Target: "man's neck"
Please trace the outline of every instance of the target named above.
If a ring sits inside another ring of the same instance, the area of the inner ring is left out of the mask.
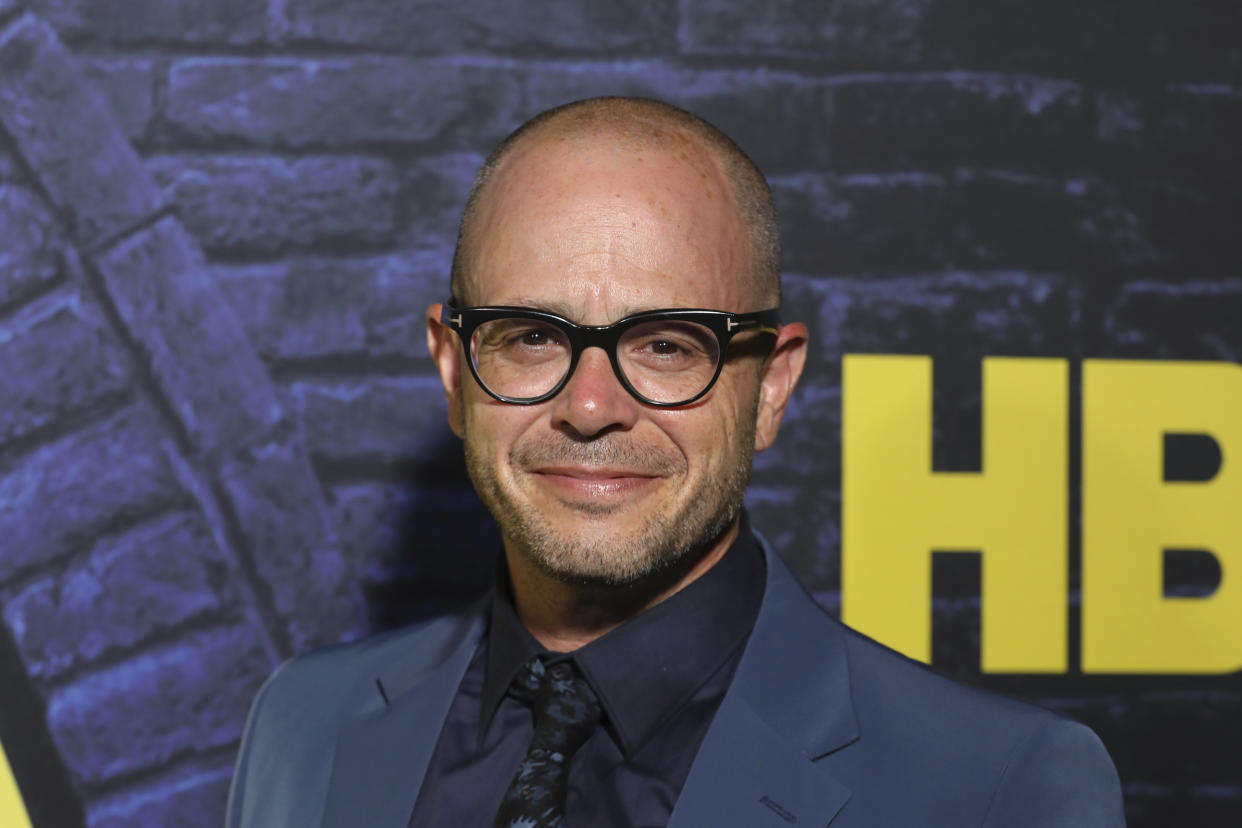
[[[690,556],[680,564],[636,584],[620,587],[568,584],[547,574],[509,544],[504,545],[516,612],[524,625],[541,645],[553,652],[572,652],[600,637],[642,612],[660,603],[698,579],[719,562],[738,536],[739,522],[735,521],[704,553]]]

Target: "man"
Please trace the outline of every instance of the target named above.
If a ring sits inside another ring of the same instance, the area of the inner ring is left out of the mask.
[[[1050,713],[955,685],[838,624],[801,590],[777,555],[751,532],[741,506],[753,452],[771,445],[804,363],[808,334],[801,323],[779,323],[778,243],[770,194],[760,173],[730,140],[689,113],[652,101],[596,98],[542,114],[505,141],[481,169],[463,215],[449,304],[428,310],[428,340],[475,487],[500,526],[505,544],[496,586],[484,603],[459,616],[297,658],[280,669],[259,694],[248,724],[228,809],[233,826],[753,826],[1111,826],[1123,824],[1117,774],[1093,733]]]

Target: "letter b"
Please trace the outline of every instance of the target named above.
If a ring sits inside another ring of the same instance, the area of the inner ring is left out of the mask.
[[[1082,666],[1085,673],[1228,673],[1242,668],[1242,471],[1237,460],[1242,454],[1242,366],[1230,363],[1090,360],[1083,364],[1083,629]],[[1165,482],[1162,475],[1164,433],[1206,433],[1219,444],[1223,461],[1215,478],[1205,482]],[[1165,597],[1163,593],[1163,550],[1167,548],[1209,549],[1220,564],[1221,578],[1217,590],[1208,597]]]

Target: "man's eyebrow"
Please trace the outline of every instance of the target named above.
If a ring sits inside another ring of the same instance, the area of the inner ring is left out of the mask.
[[[582,317],[581,308],[559,300],[543,298],[537,299],[525,296],[511,296],[491,304],[502,306],[513,306],[527,308],[549,312],[563,317],[578,324],[582,324]],[[620,319],[649,310],[658,310],[663,308],[640,307],[636,308],[624,308],[615,319]]]
[[[538,299],[520,295],[507,297],[500,301],[488,303],[493,306],[507,306],[528,308],[550,312],[568,318],[572,320],[575,309],[568,304],[558,300]]]

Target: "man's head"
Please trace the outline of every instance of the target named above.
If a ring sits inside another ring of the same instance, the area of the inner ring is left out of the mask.
[[[495,148],[478,171],[464,206],[451,273],[451,296],[461,305],[474,304],[471,295],[476,220],[489,182],[514,150],[535,140],[609,138],[632,150],[659,148],[684,153],[712,162],[729,182],[732,200],[749,236],[754,284],[767,308],[779,305],[779,231],[770,190],[760,170],[732,139],[706,121],[686,111],[663,102],[649,99],[602,97],[569,103],[540,113],[522,125]]]
[[[744,313],[771,308],[778,302],[777,243],[770,197],[762,177],[734,144],[703,121],[668,105],[643,100],[599,99],[559,108],[534,119],[503,144],[479,173],[463,219],[453,274],[455,306],[515,306],[550,311],[581,325],[606,325],[633,313],[668,308],[699,308]],[[711,391],[694,403],[667,409],[636,400],[620,383],[606,352],[587,347],[564,388],[550,400],[519,406],[488,397],[469,374],[457,335],[440,323],[440,305],[429,309],[429,343],[447,391],[450,424],[465,441],[468,468],[478,492],[499,522],[509,553],[561,582],[601,586],[634,586],[731,540],[754,453],[771,443],[805,356],[805,328],[785,325],[775,340],[763,334],[739,336]]]

